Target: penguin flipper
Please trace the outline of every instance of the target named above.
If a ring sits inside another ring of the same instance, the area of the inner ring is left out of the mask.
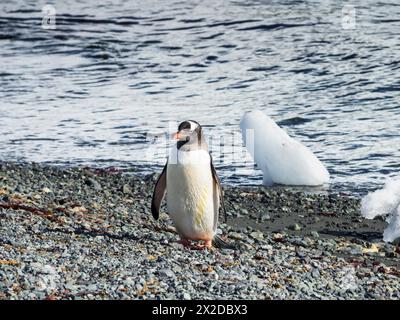
[[[153,193],[151,208],[152,214],[155,220],[158,220],[159,216],[159,211],[161,204],[162,201],[165,194],[166,188],[166,171],[168,163],[169,162],[167,162],[162,171],[156,183]]]
[[[213,163],[211,153],[210,156],[210,160],[212,176],[215,183],[218,189],[220,200],[221,205],[224,215],[224,221],[226,224],[227,220],[227,214],[224,203],[224,200],[222,187]],[[218,217],[216,217],[216,220],[218,220]]]

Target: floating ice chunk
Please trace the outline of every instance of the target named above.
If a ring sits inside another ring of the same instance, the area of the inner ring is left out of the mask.
[[[240,124],[242,132],[243,141],[258,167],[263,171],[263,181],[265,185],[271,185],[274,183],[288,185],[303,185],[316,186],[329,182],[329,174],[325,167],[307,147],[292,138],[283,130],[268,116],[259,110],[246,112],[242,118]]]
[[[384,230],[383,239],[386,242],[391,242],[400,237],[400,179],[392,179],[386,183],[383,189],[370,193],[361,200],[361,215],[368,219],[372,219],[377,216],[387,216],[388,227]]]

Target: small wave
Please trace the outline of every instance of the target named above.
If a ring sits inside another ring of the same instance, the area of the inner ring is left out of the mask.
[[[291,118],[290,118],[278,121],[277,124],[281,126],[294,126],[310,122],[312,121],[312,119],[308,119],[300,117],[293,117]]]
[[[208,66],[203,64],[197,63],[194,63],[186,65],[186,67],[201,68],[205,68]]]
[[[302,69],[293,69],[288,71],[296,74],[308,74],[316,70],[312,68],[304,68]]]
[[[273,66],[269,67],[255,67],[247,70],[249,71],[260,72],[264,72],[271,71],[275,70],[279,68],[278,66]]]
[[[198,19],[183,19],[179,20],[179,22],[186,23],[195,23],[204,22],[205,20],[205,18],[200,18]]]
[[[384,86],[376,88],[371,90],[371,92],[377,92],[381,93],[386,92],[391,92],[395,91],[396,92],[400,92],[400,86],[398,85],[393,85],[389,86]]]
[[[10,143],[14,144],[15,143],[31,141],[39,141],[50,142],[57,141],[60,139],[50,138],[31,138],[28,137],[24,138],[16,139],[12,139],[11,138]]]
[[[356,58],[359,56],[355,53],[351,54],[345,56],[340,59],[340,60],[344,61]]]
[[[160,46],[158,47],[162,50],[171,51],[175,51],[183,49],[182,47],[178,46]]]
[[[208,36],[200,37],[201,40],[209,40],[214,39],[221,36],[225,34],[223,31],[222,33],[218,33]]]
[[[273,30],[277,30],[289,28],[295,28],[300,27],[313,26],[317,24],[292,24],[276,23],[278,24],[273,24],[267,25],[265,24],[248,27],[237,29],[239,31],[248,31],[259,30],[266,31]]]

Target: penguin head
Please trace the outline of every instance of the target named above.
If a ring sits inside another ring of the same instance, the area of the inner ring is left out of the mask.
[[[177,149],[183,151],[191,151],[201,149],[207,150],[207,145],[204,138],[201,125],[197,122],[193,120],[188,120],[180,123],[178,127],[178,131],[173,135],[173,139],[177,140]]]

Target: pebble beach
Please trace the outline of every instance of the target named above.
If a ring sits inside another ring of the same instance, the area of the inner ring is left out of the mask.
[[[382,242],[382,233],[387,223],[381,218],[366,220],[360,216],[360,197],[350,194],[279,187],[240,187],[224,186],[228,220],[225,224],[221,214],[218,232],[220,238],[231,244],[232,248],[215,248],[211,250],[193,250],[182,247],[164,207],[159,221],[154,221],[151,215],[150,206],[153,189],[159,174],[143,175],[139,170],[121,171],[115,168],[59,167],[42,164],[0,162],[0,299],[262,299],[400,299],[400,249],[396,244]]]

